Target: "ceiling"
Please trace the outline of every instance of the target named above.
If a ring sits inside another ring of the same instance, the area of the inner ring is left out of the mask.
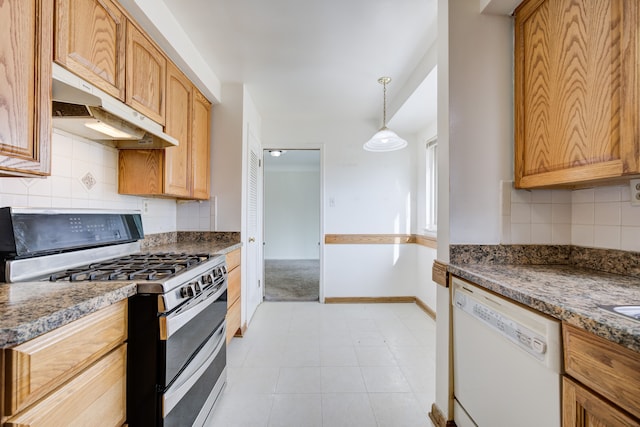
[[[245,83],[263,119],[358,119],[382,121],[382,88],[377,81],[380,76],[391,76],[394,80],[387,86],[388,106],[409,79],[436,39],[437,0],[187,0],[163,0],[181,25],[212,70],[223,83]],[[417,102],[419,111],[426,101],[435,104],[434,92],[426,95],[428,99]]]

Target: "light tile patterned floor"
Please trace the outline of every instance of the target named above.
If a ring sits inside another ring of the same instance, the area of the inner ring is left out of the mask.
[[[362,427],[375,426],[412,427],[431,426],[427,414],[435,396],[435,322],[414,304],[320,304],[316,302],[264,302],[257,310],[244,338],[233,338],[228,348],[228,383],[214,409],[213,427],[270,427],[343,426]]]

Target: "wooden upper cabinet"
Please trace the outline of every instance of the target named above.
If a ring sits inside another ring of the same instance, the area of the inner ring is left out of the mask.
[[[42,176],[50,174],[51,121],[51,95],[53,15],[53,0],[5,0],[0,3],[0,26],[4,35],[0,39],[0,121],[0,176]]]
[[[637,53],[638,41],[638,0],[526,0],[516,9],[515,28],[515,182],[517,188],[526,188],[562,186],[570,187],[582,184],[610,182],[620,177],[639,173],[638,75]]]
[[[192,167],[193,185],[192,194],[193,198],[204,200],[209,199],[210,195],[209,187],[210,181],[210,136],[211,104],[197,89],[193,88],[192,131]]]
[[[167,60],[163,53],[134,25],[130,23],[127,27],[126,70],[126,103],[153,120],[163,125],[165,124],[165,84]]]
[[[63,66],[107,93],[123,101],[125,100],[125,48],[126,26],[127,20],[121,9],[112,0],[85,0],[81,1],[63,0],[56,0],[55,7],[55,24],[56,28],[54,54],[54,60]]]
[[[189,197],[191,184],[191,152],[190,148],[191,130],[192,83],[170,62],[167,69],[167,100],[165,132],[177,139],[180,144],[176,147],[166,148],[164,152],[165,160],[164,180],[165,184],[164,193],[181,197]]]
[[[171,197],[183,199],[205,200],[209,199],[210,166],[210,130],[211,104],[192,84],[174,64],[168,61],[167,70],[167,99],[165,131],[179,141],[179,145],[161,150],[119,150],[119,169],[118,190],[120,194]]]

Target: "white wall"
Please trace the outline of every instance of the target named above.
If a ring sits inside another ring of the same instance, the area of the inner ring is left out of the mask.
[[[312,171],[296,170],[270,170],[267,157],[265,159],[264,190],[264,222],[265,238],[264,255],[265,259],[318,259],[320,237],[319,233],[320,215],[320,177],[319,170]]]
[[[415,231],[415,187],[416,179],[415,140],[409,140],[410,146],[403,150],[387,153],[372,153],[363,150],[362,145],[377,130],[375,123],[346,121],[328,123],[321,121],[278,121],[265,119],[263,125],[263,148],[306,148],[324,145],[324,183],[323,217],[324,234],[378,234],[411,233]],[[416,274],[414,245],[323,245],[323,272],[324,296],[370,296],[415,295]]]
[[[508,181],[512,178],[513,136],[513,53],[512,17],[479,15],[478,2],[440,0],[438,4],[438,136],[439,176],[438,259],[448,261],[449,243],[495,244],[500,242],[502,232],[501,181]],[[437,287],[438,318],[436,344],[436,363],[438,367],[436,375],[436,404],[449,417],[449,410],[449,291],[443,287]]]
[[[513,171],[512,162],[513,154],[513,41],[512,18],[503,16],[480,15],[477,2],[469,1],[448,2],[449,12],[448,28],[449,44],[448,85],[449,103],[449,160],[450,180],[449,197],[450,243],[464,243],[499,244],[501,231],[500,218],[500,181],[512,179]]]
[[[0,178],[0,206],[59,208],[96,208],[134,210],[142,210],[142,201],[147,199],[148,213],[142,215],[144,231],[147,234],[176,231],[176,200],[148,198],[121,195],[117,193],[118,162],[118,152],[114,148],[54,129],[52,137],[52,175],[45,178],[18,178],[8,177]],[[90,188],[82,181],[89,173],[96,183]]]

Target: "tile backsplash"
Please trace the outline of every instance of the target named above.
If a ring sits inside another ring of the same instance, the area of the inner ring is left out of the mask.
[[[38,207],[47,208],[77,208],[143,210],[143,202],[146,202],[147,212],[142,214],[144,230],[146,234],[176,231],[177,217],[176,201],[172,199],[160,199],[121,195],[117,191],[117,179],[118,153],[117,149],[54,129],[52,137],[52,175],[45,178],[24,178],[4,177],[0,178],[0,206]]]
[[[628,185],[600,187],[578,190],[515,190],[511,181],[502,181],[501,186],[502,231],[501,244],[569,244],[580,246],[633,251],[640,251],[640,207],[630,205],[630,191]]]

